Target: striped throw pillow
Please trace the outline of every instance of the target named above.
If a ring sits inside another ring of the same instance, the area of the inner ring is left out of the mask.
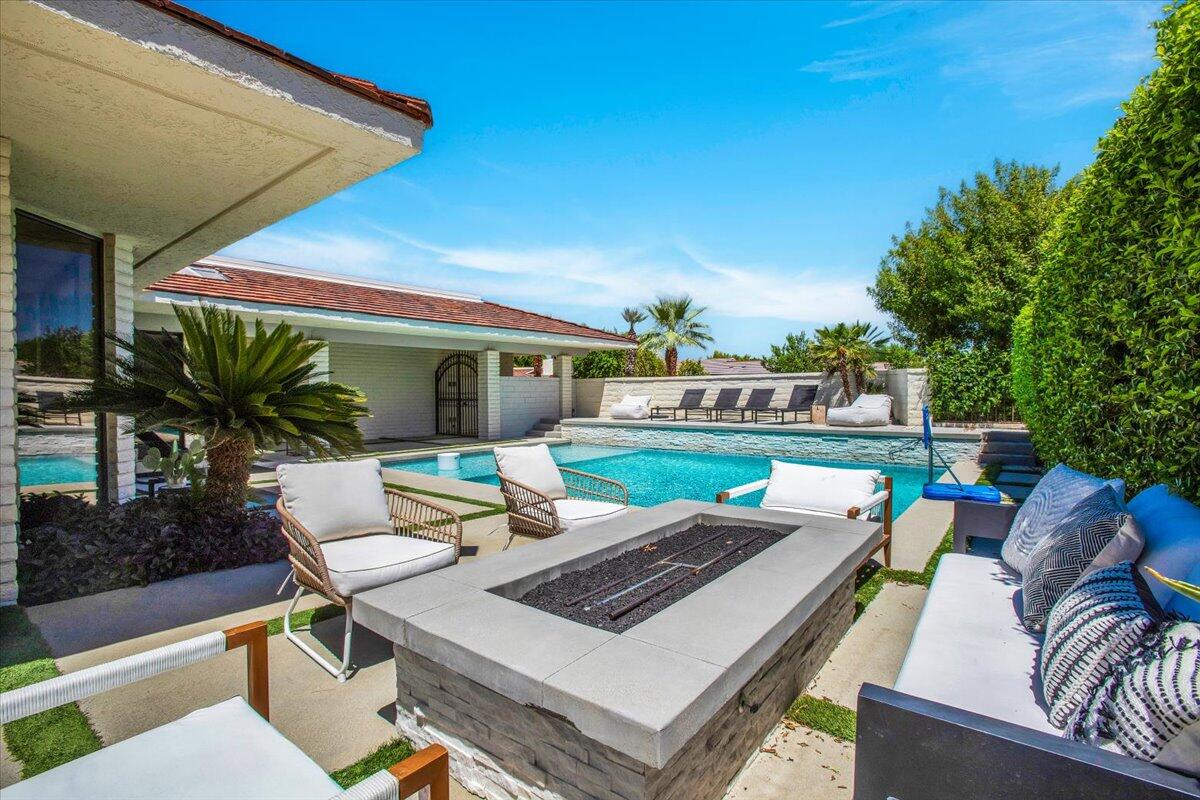
[[[1063,728],[1077,707],[1084,703],[1115,667],[1135,651],[1143,638],[1164,617],[1151,591],[1131,561],[1098,570],[1082,578],[1055,604],[1047,618],[1046,629],[1040,660],[1044,699],[1049,709],[1049,721],[1057,727]]]
[[[1200,721],[1200,624],[1189,621],[1165,623],[1147,637],[1139,648],[1105,679],[1087,702],[1079,707],[1068,723],[1065,734],[1068,738],[1093,744],[1200,778],[1200,738],[1196,736]]]

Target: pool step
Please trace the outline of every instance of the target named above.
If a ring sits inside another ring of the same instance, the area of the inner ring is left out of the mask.
[[[1033,468],[1037,466],[1036,454],[1027,430],[998,429],[983,431],[981,435],[981,446],[977,462],[982,465],[993,464],[1000,464],[1006,467],[1023,468]]]
[[[543,418],[525,434],[530,437],[547,438],[562,438],[562,430],[561,425],[557,419],[549,418]]]
[[[977,459],[977,463],[984,465],[996,463],[1009,467],[1036,467],[1037,463],[1036,457],[1032,454],[1026,455],[1022,455],[1006,453],[987,453],[981,451]]]

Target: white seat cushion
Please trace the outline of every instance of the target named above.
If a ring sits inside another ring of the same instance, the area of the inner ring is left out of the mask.
[[[73,797],[94,800],[240,800],[245,797],[266,800],[326,800],[340,792],[340,787],[314,762],[248,706],[241,697],[236,697],[100,750],[3,789],[4,800],[66,800]]]
[[[860,395],[850,406],[846,407],[829,409],[827,413],[827,424],[832,425],[855,426],[863,426],[886,425],[890,423],[892,399],[890,395]]]
[[[611,520],[622,516],[628,512],[627,506],[615,503],[583,499],[571,498],[555,500],[554,504],[563,530],[568,531]]]
[[[961,554],[946,554],[941,559],[894,689],[908,694],[1057,735],[1062,734],[1050,724],[1042,699],[1043,694],[1038,669],[1041,638],[1026,631],[1021,623],[1015,598],[1021,587],[1020,579],[1013,576],[1000,561]]]
[[[536,490],[552,500],[567,498],[566,487],[558,468],[551,455],[547,445],[541,444],[532,446],[494,447],[494,454],[499,471],[517,482]]]
[[[282,464],[275,469],[286,509],[308,530],[321,541],[348,536],[390,531],[392,527],[378,459],[364,459],[360,461]]]
[[[610,409],[610,416],[614,419],[623,419],[636,420],[649,418],[650,414],[650,410],[649,405],[620,403],[613,405]]]
[[[878,470],[832,468],[792,463],[772,460],[770,478],[760,506],[767,509],[822,514],[845,517],[851,507],[862,507],[875,493],[881,474]]]
[[[453,564],[455,559],[454,544],[400,535],[380,534],[339,540],[322,544],[322,550],[333,586],[343,596],[350,596],[363,591],[392,583]]]

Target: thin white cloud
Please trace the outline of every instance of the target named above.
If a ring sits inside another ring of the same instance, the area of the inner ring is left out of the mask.
[[[868,9],[862,13],[855,16],[831,21],[825,24],[823,28],[833,28],[849,26],[884,18],[909,9],[913,6],[919,4],[908,0],[894,0],[890,2],[862,2],[852,3],[850,7],[859,7]]]

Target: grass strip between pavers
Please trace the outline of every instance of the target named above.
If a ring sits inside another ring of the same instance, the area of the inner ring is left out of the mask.
[[[850,709],[823,698],[819,698],[809,695],[801,695],[792,705],[786,713],[786,718],[813,730],[827,734],[843,741],[854,743],[856,734],[856,712]]]
[[[421,488],[396,483],[384,482],[386,487],[409,493],[423,495],[435,498],[454,501],[489,509],[492,514],[506,511],[505,505],[482,500]]]
[[[103,744],[77,703],[70,703],[3,725],[4,741],[10,754],[22,764],[21,778],[28,778],[98,750]],[[0,691],[7,692],[61,675],[44,639],[19,606],[0,607],[0,676]]]
[[[375,773],[388,767],[414,754],[414,748],[406,738],[396,738],[384,744],[362,759],[348,766],[330,773],[330,777],[344,789],[348,788]]]

